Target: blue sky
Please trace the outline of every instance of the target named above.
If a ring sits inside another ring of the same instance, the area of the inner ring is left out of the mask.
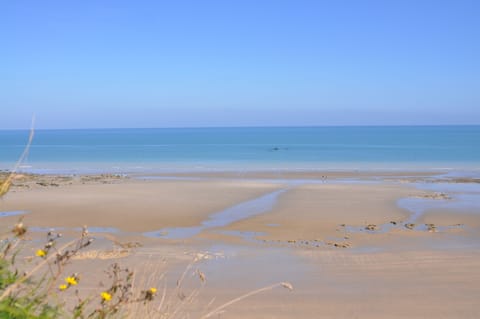
[[[36,114],[38,128],[149,127],[302,125],[480,124],[480,0],[353,1],[282,1],[278,0],[198,1],[47,1],[2,1],[0,7],[0,129],[28,128],[32,113]]]

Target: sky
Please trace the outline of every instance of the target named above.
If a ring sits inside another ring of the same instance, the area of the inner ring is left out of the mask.
[[[37,128],[196,127],[215,126],[263,126],[480,124],[480,1],[404,0],[324,0],[245,0],[141,1],[104,0],[60,1],[0,1],[0,129],[28,128],[34,113]]]

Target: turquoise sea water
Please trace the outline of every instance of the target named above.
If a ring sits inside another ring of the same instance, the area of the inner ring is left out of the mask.
[[[28,158],[22,169],[27,171],[42,172],[67,171],[71,172],[106,171],[118,172],[147,171],[291,169],[451,169],[480,170],[480,126],[424,126],[360,127],[292,127],[264,128],[183,128],[149,129],[93,129],[71,130],[37,130]],[[21,153],[28,138],[28,130],[0,130],[0,169],[9,169]]]

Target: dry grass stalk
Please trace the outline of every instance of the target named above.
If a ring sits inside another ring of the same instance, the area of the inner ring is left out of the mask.
[[[12,181],[14,178],[18,169],[22,163],[23,163],[29,152],[30,147],[32,143],[34,135],[34,127],[35,117],[33,117],[30,131],[29,136],[28,142],[25,147],[21,155],[15,164],[9,175],[7,177],[0,185],[0,198],[2,198],[9,190],[11,186]]]
[[[225,303],[214,309],[208,313],[199,318],[201,319],[205,319],[220,314],[226,308],[234,304],[254,295],[279,287],[288,288],[286,289],[293,290],[293,286],[290,283],[286,282],[281,282],[275,284],[258,289],[247,293],[229,301]]]

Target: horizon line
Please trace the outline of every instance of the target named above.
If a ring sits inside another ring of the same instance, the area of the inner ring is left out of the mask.
[[[35,128],[35,130],[106,130],[135,129],[205,129],[222,128],[226,129],[230,128],[234,129],[239,128],[310,128],[333,127],[425,127],[458,126],[480,126],[480,123],[476,124],[392,124],[394,125],[386,124],[340,124],[318,125],[267,125],[263,126],[257,125],[222,126],[174,126],[152,127],[88,127],[66,128]],[[32,128],[0,128],[0,131],[29,130]]]

